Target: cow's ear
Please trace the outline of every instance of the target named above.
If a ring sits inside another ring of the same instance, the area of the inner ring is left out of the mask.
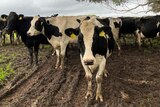
[[[45,18],[41,18],[43,17],[39,18],[41,24],[42,26],[45,21],[46,21]]]
[[[78,21],[76,22],[81,23],[81,20],[79,19],[76,20]]]
[[[3,20],[6,20],[8,16],[4,14],[2,14],[1,17]]]
[[[78,28],[74,29],[73,28],[69,28],[65,30],[65,34],[73,39],[77,37],[79,33],[79,29]]]
[[[57,17],[58,15],[59,14],[55,14],[50,17]]]
[[[111,30],[112,29],[108,26],[104,26],[104,27],[99,28],[99,36],[101,37],[105,37],[106,39],[106,34],[110,34]]]
[[[22,20],[24,17],[23,13],[22,15],[21,13],[18,17],[19,20]]]
[[[98,18],[96,19],[102,24],[106,26],[109,26],[110,23],[109,18],[102,19]]]

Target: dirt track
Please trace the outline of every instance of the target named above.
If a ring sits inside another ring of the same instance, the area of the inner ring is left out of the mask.
[[[5,49],[10,51],[14,51],[21,52],[22,49],[25,53],[18,57],[14,62],[13,67],[16,72],[15,77],[10,79],[0,90],[0,107],[159,107],[160,105],[160,62],[159,58],[160,54],[160,48],[151,48],[144,51],[139,52],[136,47],[132,46],[123,46],[123,51],[121,56],[119,58],[117,55],[116,49],[108,60],[107,68],[110,73],[109,77],[104,79],[102,87],[103,92],[104,102],[102,103],[96,102],[94,98],[88,101],[84,99],[87,87],[86,80],[84,77],[84,72],[79,59],[78,50],[69,50],[68,59],[66,62],[66,66],[64,70],[54,69],[55,61],[55,56],[51,56],[51,49],[42,49],[40,52],[40,64],[37,68],[36,66],[28,67],[28,56],[27,49],[22,46],[7,46],[5,47],[0,47],[1,52]],[[94,91],[97,86],[93,85]]]

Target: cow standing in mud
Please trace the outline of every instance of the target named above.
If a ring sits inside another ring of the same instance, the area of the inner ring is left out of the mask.
[[[60,16],[48,18],[44,18],[39,16],[35,16],[32,20],[31,22],[31,26],[27,33],[28,33],[29,36],[36,36],[40,34],[44,34],[50,44],[52,45],[56,52],[57,58],[56,64],[55,68],[58,68],[63,69],[64,67],[64,61],[67,45],[70,43],[76,42],[77,40],[76,36],[74,35],[73,35],[70,37],[66,36],[65,32],[64,34],[65,29],[70,28],[70,27],[75,28],[79,26],[79,23],[76,21],[77,17],[80,21],[81,20],[87,17],[85,16]]]
[[[156,15],[158,16],[149,16],[140,18],[136,23],[137,27],[137,31],[136,32],[138,36],[138,44],[140,48],[141,45],[141,39],[146,38],[152,38],[159,37],[160,35],[160,15]]]
[[[81,62],[85,71],[87,82],[88,80],[88,86],[87,93],[85,97],[87,99],[93,95],[92,92],[92,74],[93,74],[95,70],[97,70],[96,79],[97,86],[96,95],[96,100],[101,100],[99,101],[103,102],[102,89],[101,84],[102,86],[103,75],[107,76],[106,64],[106,60],[111,54],[113,50],[114,46],[114,40],[112,31],[110,26],[105,25],[101,24],[98,19],[94,17],[90,19],[82,21],[79,27],[75,29],[72,28],[68,29],[65,30],[65,33],[69,36],[74,33],[76,35],[78,35],[78,44],[80,51],[80,56]]]
[[[30,65],[34,64],[33,63],[33,52],[35,56],[35,62],[37,66],[38,64],[38,57],[39,45],[42,44],[49,44],[46,38],[41,34],[36,37],[29,37],[27,34],[27,32],[30,26],[31,20],[34,18],[32,17],[24,17],[24,15],[22,14],[18,15],[18,14],[14,12],[10,12],[10,13],[7,20],[7,24],[4,30],[5,30],[6,33],[10,33],[16,30],[17,32],[21,37],[22,41],[28,49],[30,58],[29,57],[30,61]]]

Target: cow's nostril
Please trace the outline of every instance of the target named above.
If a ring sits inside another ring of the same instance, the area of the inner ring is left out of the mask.
[[[85,60],[84,63],[86,65],[93,65],[94,64],[94,60]]]

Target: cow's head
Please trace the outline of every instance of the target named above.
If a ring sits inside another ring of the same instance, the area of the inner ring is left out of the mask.
[[[74,34],[74,35],[78,35],[78,45],[80,50],[82,61],[85,65],[91,65],[95,64],[95,56],[99,47],[101,41],[100,41],[101,39],[106,40],[108,39],[111,32],[111,28],[108,26],[99,27],[91,20],[83,20],[85,21],[81,22],[80,26],[78,28],[74,29],[66,29],[65,31],[66,35],[71,36]]]
[[[36,36],[40,34],[49,35],[51,34],[48,34],[52,32],[53,35],[56,36],[61,36],[61,33],[59,32],[59,28],[55,26],[50,24],[49,21],[48,21],[44,18],[39,16],[38,14],[37,16],[33,17],[32,22],[31,20],[31,25],[27,33],[29,37],[30,36]],[[56,17],[55,15],[54,17]]]
[[[14,12],[10,12],[10,13],[7,19],[7,24],[5,28],[5,31],[9,32],[13,32],[11,31],[16,30],[17,22],[23,19],[24,15],[22,14],[18,15]]]
[[[8,16],[4,14],[2,14],[1,17],[2,21],[7,21]]]

